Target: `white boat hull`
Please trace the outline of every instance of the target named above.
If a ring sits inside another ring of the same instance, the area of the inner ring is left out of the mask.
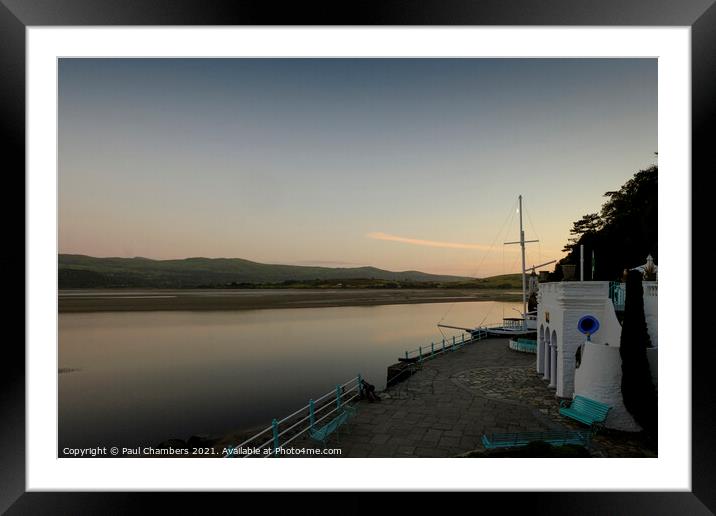
[[[488,328],[486,330],[489,336],[510,337],[523,337],[531,335],[536,335],[536,330],[527,328],[527,329],[498,328],[497,328]]]

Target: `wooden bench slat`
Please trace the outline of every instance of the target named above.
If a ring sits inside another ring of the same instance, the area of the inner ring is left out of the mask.
[[[540,441],[559,446],[560,445],[569,444],[588,445],[590,440],[589,433],[581,431],[551,431],[547,432],[530,432],[516,433],[494,434],[489,435],[485,434],[480,438],[484,447],[488,449],[514,447],[526,446],[531,442]]]
[[[603,423],[611,409],[609,405],[578,395],[576,395],[569,407],[561,407],[559,411],[560,414],[571,418],[590,426],[592,426],[596,423]]]
[[[313,439],[322,442],[325,447],[328,437],[334,432],[350,418],[356,413],[356,408],[345,405],[340,413],[330,421],[320,428],[309,428],[309,436]]]

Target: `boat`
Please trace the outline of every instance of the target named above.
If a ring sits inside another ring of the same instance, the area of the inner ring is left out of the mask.
[[[528,337],[532,335],[536,335],[536,329],[531,329],[527,327],[524,317],[516,318],[507,317],[503,318],[503,322],[501,326],[486,327],[485,330],[489,336],[502,337]]]
[[[505,245],[520,244],[521,248],[522,268],[522,312],[517,311],[521,317],[504,317],[501,325],[487,326],[480,326],[469,328],[442,324],[438,323],[439,327],[463,330],[469,332],[473,338],[479,338],[483,336],[525,338],[536,338],[537,328],[537,320],[536,297],[538,286],[537,282],[536,269],[555,263],[556,259],[551,261],[529,267],[531,271],[528,290],[527,272],[525,256],[525,244],[537,242],[540,240],[525,240],[523,225],[522,195],[518,195],[519,206],[520,240],[511,242],[505,242]]]

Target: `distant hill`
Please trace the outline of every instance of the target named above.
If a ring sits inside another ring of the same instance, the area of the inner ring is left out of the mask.
[[[59,288],[108,288],[131,287],[154,288],[184,288],[242,286],[276,284],[285,284],[289,286],[305,286],[309,284],[352,279],[359,280],[377,280],[380,286],[386,286],[386,282],[397,282],[402,287],[406,283],[424,283],[434,287],[440,284],[466,286],[485,281],[465,277],[429,274],[417,271],[394,272],[371,267],[339,268],[264,264],[236,258],[227,259],[193,258],[174,260],[155,260],[144,258],[99,258],[82,255],[59,254]]]
[[[513,274],[506,274],[478,279],[472,279],[460,286],[469,286],[483,288],[514,289],[522,290],[522,276],[518,273]]]

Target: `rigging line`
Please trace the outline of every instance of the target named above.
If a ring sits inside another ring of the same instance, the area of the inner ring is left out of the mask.
[[[488,255],[491,252],[503,231],[515,216],[515,208],[518,202],[516,199],[513,203],[498,233],[493,240],[488,249],[483,255],[481,261],[479,262],[474,274],[471,276],[475,277],[477,273],[480,269],[485,259]],[[457,302],[453,302],[439,321],[438,324],[442,323],[447,316],[454,307]],[[503,256],[504,254],[504,245],[503,247]],[[503,257],[503,263],[504,261],[504,255]]]
[[[503,243],[502,250],[502,272],[504,275],[505,271],[505,246]],[[504,305],[502,305],[502,316],[504,320]]]
[[[507,215],[503,221],[502,225],[499,231],[488,248],[488,250],[483,254],[482,258],[477,267],[473,276],[475,276],[481,267],[489,253],[491,252],[506,227],[510,224],[512,220],[515,216],[516,205],[518,201],[514,201]]]
[[[520,256],[516,256],[510,266],[509,270],[515,270],[518,266],[518,262],[520,258]],[[508,274],[507,272],[506,274]]]
[[[440,332],[443,339],[443,341],[448,340],[446,336],[443,332],[441,327],[439,325],[438,328]]]
[[[526,215],[530,224],[531,227],[538,239],[540,238],[538,233],[533,223],[529,213],[527,210],[525,206],[526,204],[523,199],[523,211]]]
[[[503,244],[502,248],[503,252],[503,257],[502,270],[503,276],[508,274],[505,268],[505,254],[506,244]],[[518,260],[520,257],[519,255],[514,258],[509,270],[513,270],[516,265]],[[505,316],[505,307],[504,303],[501,303],[502,315],[503,321]],[[511,219],[512,221],[515,217],[518,210],[514,209],[512,215]],[[524,202],[521,210],[524,211]]]
[[[490,246],[487,252],[483,257],[479,265],[480,267],[487,256],[487,254],[493,250],[497,241],[501,235],[503,235],[505,229],[510,227],[516,215],[516,209],[517,201],[515,201],[510,208],[508,215],[503,223],[502,227]],[[505,252],[505,248],[503,243],[502,248],[502,272],[504,272]]]
[[[541,240],[541,238],[535,227],[534,223],[533,223],[529,213],[526,209],[524,199],[523,201],[523,211],[526,215],[530,225],[538,241],[538,258],[537,263],[542,263]]]
[[[487,313],[483,318],[478,325],[478,327],[480,327],[482,326],[484,322],[490,314],[495,305],[495,302],[492,302],[490,307]]]

